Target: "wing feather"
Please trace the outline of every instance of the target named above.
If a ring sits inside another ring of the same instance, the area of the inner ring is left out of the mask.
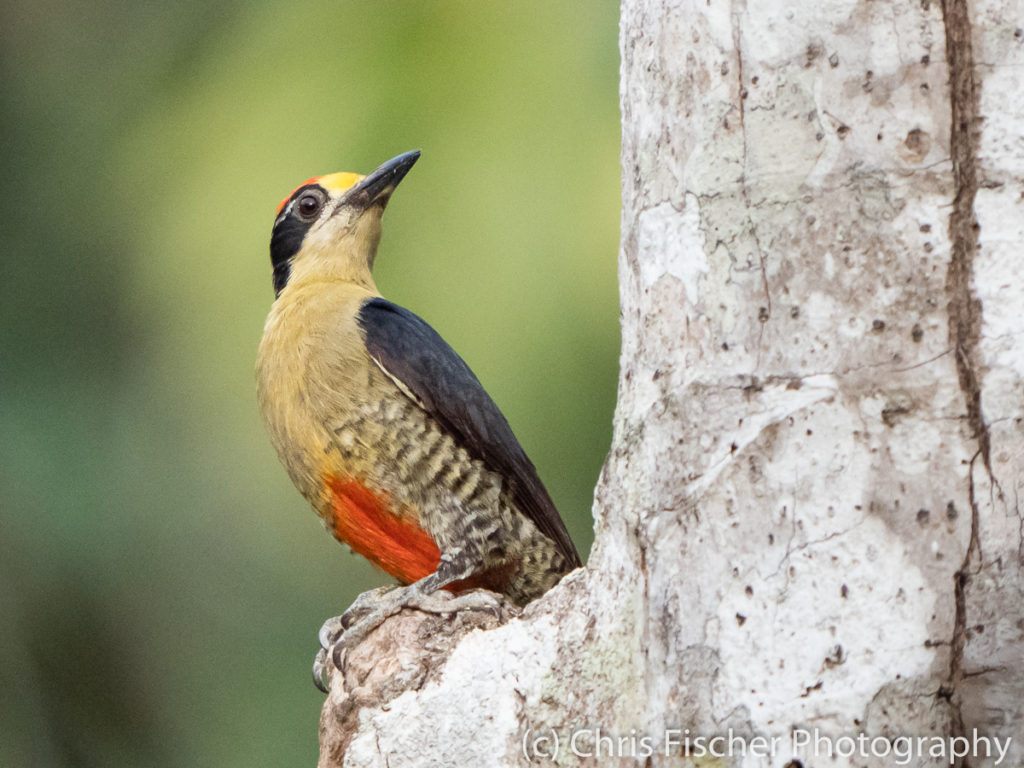
[[[415,314],[381,298],[365,301],[359,312],[359,323],[365,334],[367,350],[379,367],[441,424],[469,454],[509,479],[514,502],[550,540],[573,567],[580,565],[579,556],[551,499],[532,464],[519,444],[505,418],[468,366],[431,326]]]

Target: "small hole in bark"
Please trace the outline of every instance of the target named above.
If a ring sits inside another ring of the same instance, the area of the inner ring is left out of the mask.
[[[823,663],[825,667],[830,669],[845,663],[847,657],[845,652],[840,644],[837,644],[829,649],[829,654],[825,658]]]

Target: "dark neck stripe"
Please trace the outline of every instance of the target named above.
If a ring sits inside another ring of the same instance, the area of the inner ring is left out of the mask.
[[[300,249],[303,241],[313,222],[302,221],[295,212],[290,212],[277,222],[273,229],[270,244],[270,253],[273,270],[273,283],[276,296],[280,294],[288,281],[291,269],[291,261]],[[304,185],[295,191],[281,210],[286,210],[288,204],[308,189],[318,185]]]

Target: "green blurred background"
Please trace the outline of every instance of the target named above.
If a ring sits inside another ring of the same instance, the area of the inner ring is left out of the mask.
[[[424,154],[389,207],[375,276],[383,294],[424,316],[466,358],[507,416],[547,484],[583,554],[590,548],[592,491],[610,439],[619,339],[615,276],[619,213],[616,2],[371,2],[151,3],[8,0],[0,10],[0,119],[3,140],[0,341],[0,766],[201,766],[314,765],[321,698],[310,680],[319,623],[344,609],[358,592],[388,581],[326,534],[276,462],[255,406],[252,364],[272,295],[268,243],[275,205],[308,176],[339,170],[367,171],[402,151],[419,147]]]

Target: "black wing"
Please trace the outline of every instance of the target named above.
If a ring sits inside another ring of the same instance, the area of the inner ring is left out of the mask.
[[[508,478],[515,503],[552,542],[573,568],[580,565],[579,556],[551,499],[532,464],[519,444],[505,418],[468,366],[431,326],[415,314],[381,298],[375,298],[363,303],[357,320],[365,333],[367,350],[388,373],[403,383],[419,400],[423,406],[470,455],[484,462],[486,466]]]

